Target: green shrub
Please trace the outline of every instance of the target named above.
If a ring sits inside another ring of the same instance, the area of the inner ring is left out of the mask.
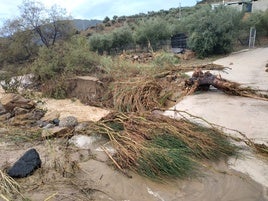
[[[223,54],[231,52],[233,48],[233,44],[236,38],[237,38],[238,28],[240,24],[242,16],[241,12],[235,10],[229,7],[219,7],[213,10],[208,6],[206,6],[201,10],[184,21],[185,24],[189,33],[189,47],[196,52],[199,57],[204,57],[215,54]]]
[[[127,48],[127,46],[133,44],[133,38],[131,29],[127,26],[123,26],[125,27],[118,28],[114,30],[110,33],[100,34],[95,34],[89,38],[90,48],[92,51],[96,51],[101,54],[102,54],[106,51],[109,55],[110,54],[112,50],[119,51],[117,50],[121,51]]]
[[[150,18],[152,19],[144,20],[140,21],[136,27],[134,36],[135,42],[143,47],[150,46],[155,49],[157,46],[157,44],[159,41],[169,39],[171,34],[170,34],[169,30],[168,25],[164,19],[158,18]]]
[[[116,49],[122,50],[127,48],[128,45],[133,44],[133,38],[131,29],[127,26],[125,26],[114,30],[112,33],[112,47]]]
[[[268,36],[268,8],[265,12],[261,13],[261,15],[260,19],[256,25],[257,31],[259,30],[260,31],[266,36]]]
[[[49,97],[51,97],[57,99],[63,99],[67,97],[66,76],[60,76],[55,80],[49,80],[45,81],[41,89],[42,92],[44,96]]]
[[[179,63],[179,58],[174,55],[175,54],[164,52],[160,52],[159,55],[158,53],[154,59],[154,64],[157,66],[163,67],[168,66],[174,66],[174,65]]]
[[[31,67],[32,72],[39,77],[42,81],[53,79],[57,75],[59,75],[63,73],[68,74],[83,74],[92,72],[97,70],[99,62],[99,56],[96,54],[90,51],[88,42],[85,38],[81,37],[73,37],[70,42],[65,42],[61,44],[56,44],[52,47],[49,48],[43,47],[40,48],[38,57],[34,62]]]

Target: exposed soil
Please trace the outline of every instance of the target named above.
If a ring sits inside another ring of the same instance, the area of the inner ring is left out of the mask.
[[[46,109],[48,114],[52,112],[57,112],[59,113],[59,117],[62,118],[69,116],[73,116],[77,118],[79,122],[96,121],[97,121],[108,114],[109,112],[107,110],[82,104],[79,100],[73,99],[74,100],[68,99],[59,100],[51,99],[43,99],[44,103],[44,105],[42,105],[42,108]]]

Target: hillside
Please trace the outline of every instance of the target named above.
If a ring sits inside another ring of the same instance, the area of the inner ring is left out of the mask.
[[[75,19],[71,21],[73,22],[75,28],[79,31],[85,30],[102,22],[103,21],[97,20],[85,20],[79,19]]]

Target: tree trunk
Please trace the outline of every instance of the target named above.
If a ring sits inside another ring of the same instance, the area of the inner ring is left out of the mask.
[[[220,75],[217,76],[212,74],[208,71],[204,73],[203,73],[201,69],[196,69],[198,70],[195,70],[191,78],[185,82],[185,86],[189,88],[195,86],[195,90],[201,89],[202,90],[208,90],[210,85],[214,86],[216,88],[227,92],[233,89],[237,89],[239,86],[239,84],[238,83],[232,82],[222,78],[221,77]]]

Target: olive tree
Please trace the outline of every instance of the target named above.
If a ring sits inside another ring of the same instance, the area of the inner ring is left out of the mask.
[[[30,30],[23,30],[20,26],[21,20],[19,19],[14,19],[12,20],[6,20],[3,26],[0,31],[1,39],[1,47],[0,52],[1,62],[6,62],[11,63],[18,62],[26,60],[35,54],[37,46],[32,39],[34,39]]]
[[[54,46],[57,41],[64,40],[70,37],[74,32],[73,27],[68,17],[67,17],[65,9],[63,9],[57,6],[53,6],[50,8],[45,8],[43,4],[37,1],[24,0],[21,6],[19,6],[20,11],[20,15],[12,19],[6,20],[0,30],[0,39],[1,37],[0,45],[1,49],[0,50],[0,65],[4,65],[6,63],[12,63],[23,62],[38,55],[38,50],[39,46],[43,46],[47,48]]]
[[[170,36],[168,25],[163,19],[159,18],[151,18],[153,19],[144,20],[140,21],[136,27],[134,36],[136,43],[144,47],[148,45],[148,48],[152,48],[151,47],[155,48],[157,45],[157,44],[159,41],[168,39]]]
[[[209,7],[205,7],[185,20],[183,23],[186,24],[187,30],[189,37],[189,47],[193,50],[197,52],[200,57],[204,57],[215,54],[221,54],[231,52],[233,47],[233,43],[237,38],[238,29],[240,25],[242,17],[242,13],[232,8],[222,6],[224,7],[219,7],[213,10]]]

